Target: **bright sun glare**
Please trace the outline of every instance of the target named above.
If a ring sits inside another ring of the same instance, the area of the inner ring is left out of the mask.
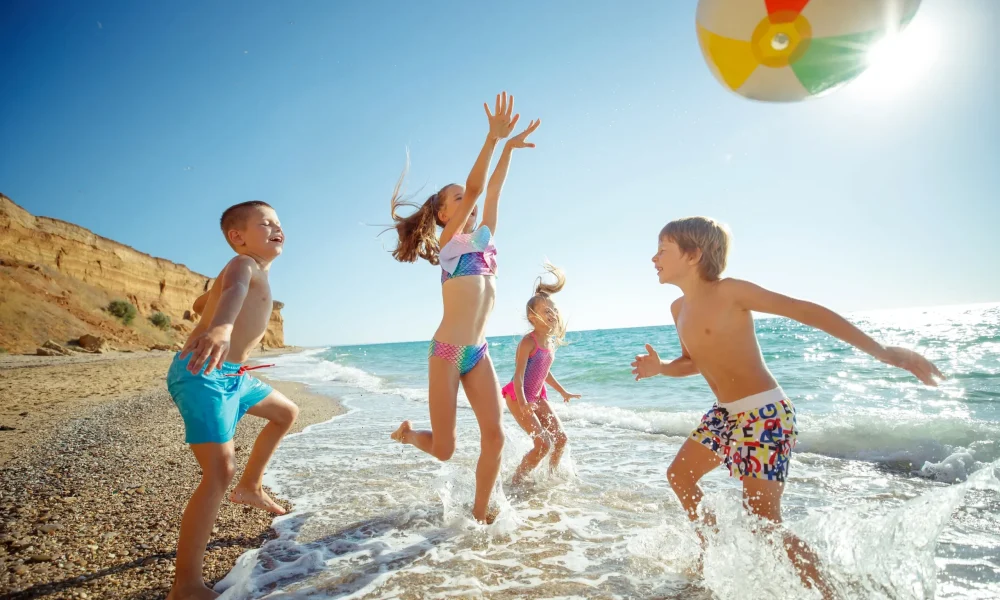
[[[882,99],[906,92],[928,72],[937,60],[939,51],[938,34],[928,20],[916,18],[910,26],[898,33],[891,34],[874,45],[868,52],[868,61],[871,66],[851,86],[857,92],[869,99]]]

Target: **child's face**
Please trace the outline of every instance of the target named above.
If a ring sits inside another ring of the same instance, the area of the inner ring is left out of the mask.
[[[529,313],[529,321],[535,329],[540,328],[552,332],[555,330],[559,322],[559,311],[550,299],[537,300]]]
[[[464,187],[459,185],[449,185],[439,193],[439,202],[438,217],[443,223],[447,224],[452,218],[457,211],[464,196]],[[478,207],[473,207],[473,210],[462,229],[462,231],[467,233],[473,231],[478,210]]]
[[[692,268],[690,256],[684,254],[676,243],[666,238],[659,239],[658,251],[652,258],[660,284],[675,282],[687,275]]]
[[[242,248],[249,254],[269,261],[281,254],[285,237],[276,212],[268,207],[255,207],[247,217],[244,227],[240,234],[243,243]]]

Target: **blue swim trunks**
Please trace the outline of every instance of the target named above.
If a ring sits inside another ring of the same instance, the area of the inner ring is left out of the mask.
[[[237,423],[247,410],[268,396],[273,391],[271,386],[240,371],[240,365],[226,362],[208,374],[195,375],[186,369],[190,354],[182,361],[178,353],[172,361],[167,376],[168,391],[179,410],[185,425],[187,444],[222,443],[230,441],[233,437]]]

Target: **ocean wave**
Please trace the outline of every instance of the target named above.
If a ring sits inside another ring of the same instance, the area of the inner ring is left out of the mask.
[[[1000,459],[1000,424],[955,417],[912,416],[888,420],[875,418],[868,414],[820,416],[798,416],[799,436],[796,451],[840,459],[872,462],[906,470],[941,481],[952,482],[965,479],[984,464]],[[684,438],[699,424],[702,413],[687,411],[635,411],[623,408],[580,403],[556,408],[558,413],[564,421],[593,424],[645,433]]]
[[[870,462],[945,482],[963,480],[984,464],[1000,459],[1000,423],[982,421],[960,416],[933,415],[911,411],[859,408],[855,413],[814,415],[802,410],[798,416],[799,437],[795,451],[840,459]],[[398,396],[408,400],[427,402],[426,389],[400,386],[357,367],[347,366],[326,358],[330,354],[322,349],[278,358],[273,361],[282,368],[276,374],[279,378],[296,380],[309,384],[332,384],[351,387],[370,393]],[[583,402],[556,406],[557,412],[564,421],[596,425],[620,430],[684,438],[697,426],[703,413],[689,410],[664,411],[656,410],[647,411]]]

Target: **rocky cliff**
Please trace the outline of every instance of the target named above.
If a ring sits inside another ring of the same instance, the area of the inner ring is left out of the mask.
[[[212,279],[165,259],[151,256],[65,221],[32,215],[5,196],[0,194],[0,292],[0,306],[7,304],[6,310],[0,310],[0,344],[9,351],[27,351],[48,339],[69,334],[73,326],[102,331],[81,331],[75,335],[86,333],[105,334],[130,347],[180,341],[191,326],[182,319],[197,297],[211,286]],[[108,298],[127,299],[137,307],[139,315],[130,331],[117,331],[114,318],[101,314]],[[280,302],[276,302],[263,343],[268,347],[282,347],[284,343]],[[170,316],[173,327],[165,332],[146,326],[147,317],[158,311]],[[58,325],[60,310],[77,323]],[[40,317],[52,326],[17,321],[25,320],[38,321]],[[32,313],[33,300],[39,314]]]

